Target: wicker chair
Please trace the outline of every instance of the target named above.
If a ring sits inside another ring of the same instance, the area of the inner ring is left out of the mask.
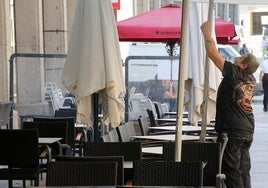
[[[216,184],[216,175],[218,174],[219,168],[219,161],[221,148],[221,144],[219,143],[207,142],[208,143],[192,142],[183,142],[182,144],[181,161],[203,161],[207,164],[206,165],[204,169],[204,177],[203,182],[204,186],[215,186]],[[167,142],[163,144],[163,160],[166,161],[174,161],[175,157],[175,143],[173,142]]]
[[[123,185],[124,183],[124,166],[123,168],[124,157],[122,156],[97,156],[81,157],[63,156],[58,156],[54,159],[56,159],[56,161],[62,161],[79,162],[98,162],[109,161],[113,161],[117,162],[117,185]]]
[[[56,144],[50,147],[52,147],[52,154],[55,155],[63,154],[61,153],[62,149],[70,148],[70,147],[67,143],[67,137],[68,123],[64,121],[59,121],[61,122],[23,122],[22,128],[25,129],[37,129],[39,132],[39,137],[57,137],[62,138],[60,142],[60,149],[57,144]]]
[[[112,142],[119,142],[119,137],[117,131],[117,129],[116,128],[112,128],[108,133],[110,135],[111,141]]]
[[[104,135],[100,136],[99,141],[102,142],[111,142],[111,138],[109,134],[102,134]]]
[[[141,143],[139,142],[103,142],[95,143],[89,142],[85,144],[84,149],[84,156],[122,156],[124,157],[124,161],[130,161],[141,160],[141,151],[142,153],[141,147]]]
[[[152,127],[161,126],[166,126],[177,125],[175,124],[177,123],[172,120],[168,121],[170,120],[166,119],[162,120],[163,119],[157,119],[154,114],[152,110],[151,109],[147,109],[148,119],[149,117],[150,124]]]
[[[134,171],[133,185],[136,186],[202,186],[203,170],[203,162],[199,161],[185,162],[163,161],[134,161],[133,167]]]
[[[66,144],[68,144],[67,149],[69,145],[71,148],[71,155],[75,156],[75,118],[73,117],[53,117],[50,116],[46,117],[34,117],[33,120],[35,122],[67,122],[68,126],[67,133],[67,137]],[[64,152],[67,153],[67,151]]]
[[[86,128],[82,127],[78,127],[80,128],[75,128],[75,153],[79,153],[79,156],[82,156],[82,149],[84,142],[87,142],[87,132]],[[60,118],[64,117],[68,117],[69,118],[73,117],[76,122],[76,118],[77,110],[76,108],[59,108],[59,110],[55,110],[55,112],[54,116],[56,117],[60,117]],[[64,97],[69,100],[72,104],[73,99],[72,97]],[[74,152],[73,154],[75,155]]]
[[[140,160],[142,159],[142,151],[141,142],[107,142],[93,143],[89,142],[85,144],[84,151],[84,155],[87,156],[123,156],[125,162]],[[125,184],[128,184],[129,181],[133,179],[133,168],[124,168],[124,174]]]
[[[1,140],[0,145],[1,152],[0,159],[0,165],[6,166],[7,164],[8,168],[0,168],[0,180],[9,180],[9,187],[13,187],[12,184],[12,180],[23,180],[23,187],[26,187],[26,183],[25,180],[34,180],[34,185],[37,186],[39,185],[39,167],[38,134],[38,130],[0,130],[0,136]]]
[[[149,129],[150,123],[148,122],[148,118],[144,116],[145,117],[142,117],[138,118],[138,122],[143,136],[148,135],[165,134],[175,134],[175,131],[152,131]]]
[[[62,155],[62,150],[65,149],[71,148],[67,143],[67,135],[68,123],[66,122],[28,122],[24,121],[22,127],[24,129],[37,129],[39,133],[39,137],[57,137],[62,138],[59,143],[50,144],[49,147],[52,149],[51,156],[50,155],[46,148],[42,148],[42,147],[39,148],[40,152],[40,157],[39,155],[40,162],[40,166],[41,180],[43,176],[42,177],[43,172],[46,172],[47,168],[47,162],[45,162],[45,160],[49,161],[51,157],[53,158],[58,155]]]
[[[117,127],[118,131],[119,139],[120,142],[128,142],[135,141],[130,137],[134,136],[138,135],[137,134],[135,130],[134,123],[132,122],[126,122],[126,123]]]
[[[57,161],[55,162],[49,162],[48,165],[46,180],[46,186],[113,186],[117,185],[117,162],[113,161],[105,162],[77,162]]]

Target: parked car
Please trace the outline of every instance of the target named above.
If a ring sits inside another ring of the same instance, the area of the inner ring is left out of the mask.
[[[237,50],[230,45],[222,45],[218,44],[218,49],[220,53],[224,58],[225,56],[225,59],[232,62],[233,64],[236,59],[237,58],[241,56]]]

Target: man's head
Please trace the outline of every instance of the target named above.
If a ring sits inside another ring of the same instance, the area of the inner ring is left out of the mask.
[[[238,66],[242,69],[248,74],[251,75],[256,71],[259,66],[259,63],[257,59],[252,53],[247,53],[249,54],[242,55],[241,57],[237,58],[234,64]]]

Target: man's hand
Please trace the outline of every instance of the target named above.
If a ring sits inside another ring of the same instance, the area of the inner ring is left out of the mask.
[[[210,31],[211,25],[209,21],[207,21],[203,23],[200,28],[201,28],[202,31],[205,35],[205,33],[210,35]]]
[[[248,113],[252,113],[253,109],[252,111],[252,108],[250,104],[250,101],[246,98],[242,97],[244,98],[239,99],[238,101],[237,99],[237,104],[241,110],[248,114]]]

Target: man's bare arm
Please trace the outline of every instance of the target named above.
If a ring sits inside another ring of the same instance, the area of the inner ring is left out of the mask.
[[[206,51],[208,56],[219,69],[221,71],[223,71],[224,64],[225,60],[223,56],[219,53],[215,42],[211,36],[210,29],[210,24],[207,20],[207,22],[205,22],[201,25],[201,29],[203,33],[205,45]]]

